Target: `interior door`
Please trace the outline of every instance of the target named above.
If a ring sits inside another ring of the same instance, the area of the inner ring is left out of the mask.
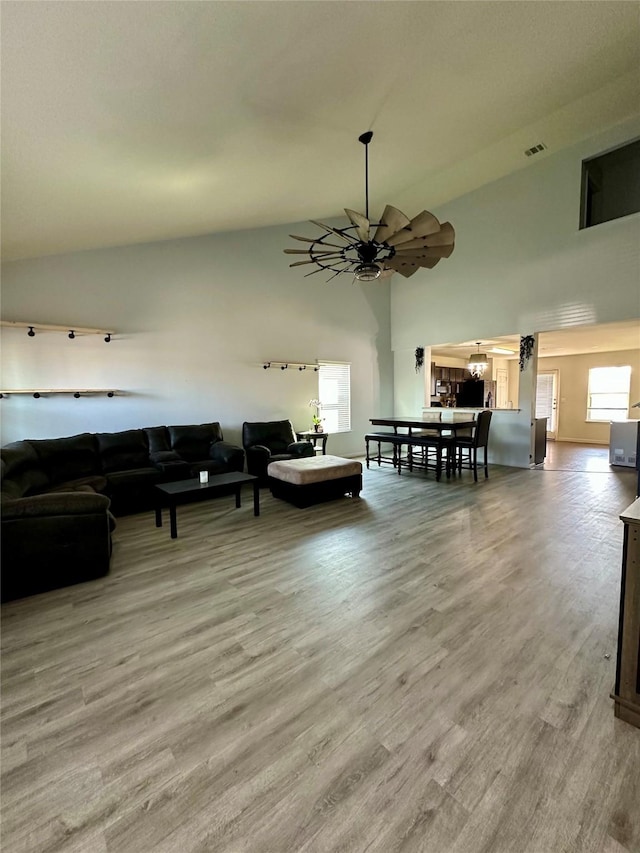
[[[555,441],[557,434],[557,408],[558,370],[538,373],[537,378],[536,401],[536,418],[547,418],[547,438]]]
[[[506,368],[497,368],[495,372],[496,386],[496,408],[500,409],[507,408],[508,394],[508,373]]]

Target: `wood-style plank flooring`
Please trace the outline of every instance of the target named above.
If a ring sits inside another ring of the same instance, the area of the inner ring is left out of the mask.
[[[489,480],[474,485],[471,471],[442,483],[421,472],[397,474],[390,467],[365,471],[363,496],[299,510],[262,493],[262,515],[254,519],[249,490],[236,511],[232,496],[179,509],[177,541],[148,514],[118,520],[111,574],[104,579],[2,606],[2,850],[8,853],[201,853],[346,853],[408,851],[453,853],[633,853],[640,850],[640,731],[614,718],[609,692],[614,682],[622,534],[618,515],[634,498],[635,474],[491,468]]]
[[[628,470],[620,466],[611,467],[609,463],[609,445],[584,444],[560,441],[548,441],[545,461],[539,466],[546,470],[558,470],[609,473],[613,471],[621,471]]]

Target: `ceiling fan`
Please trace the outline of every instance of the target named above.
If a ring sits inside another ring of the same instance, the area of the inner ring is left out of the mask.
[[[324,271],[333,273],[327,281],[342,273],[352,274],[358,281],[372,281],[396,271],[407,279],[420,268],[434,268],[441,258],[449,258],[454,248],[455,232],[449,221],[441,224],[433,214],[424,210],[411,220],[390,204],[385,207],[380,222],[371,223],[369,219],[368,152],[373,132],[369,131],[358,137],[365,148],[365,215],[349,209],[344,210],[352,225],[345,228],[335,228],[315,220],[310,221],[325,232],[316,238],[290,235],[293,239],[310,244],[306,249],[284,249],[287,254],[306,255],[308,259],[292,262],[290,268],[314,263],[318,267],[305,275],[307,276]]]

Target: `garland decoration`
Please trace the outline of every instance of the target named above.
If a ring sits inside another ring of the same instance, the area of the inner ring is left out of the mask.
[[[525,370],[526,366],[532,355],[535,342],[534,336],[530,335],[525,336],[521,336],[520,341],[519,368],[521,373]]]

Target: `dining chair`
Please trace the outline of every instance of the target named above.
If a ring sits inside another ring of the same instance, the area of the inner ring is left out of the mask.
[[[459,435],[456,439],[457,467],[459,472],[464,467],[474,471],[474,481],[478,481],[477,470],[477,457],[478,449],[482,447],[485,478],[488,478],[488,460],[487,455],[490,424],[493,413],[489,410],[484,410],[478,414],[475,428],[471,436]]]

